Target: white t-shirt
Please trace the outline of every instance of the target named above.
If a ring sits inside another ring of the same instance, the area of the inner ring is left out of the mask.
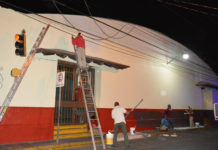
[[[115,106],[115,107],[112,111],[112,117],[114,120],[114,124],[123,122],[126,123],[124,116],[125,113],[127,112],[125,108],[124,110],[124,108],[119,106]]]

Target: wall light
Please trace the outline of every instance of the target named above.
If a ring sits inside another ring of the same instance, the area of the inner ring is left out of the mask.
[[[182,58],[186,60],[189,59],[189,54],[185,53],[182,55]]]
[[[183,55],[182,53],[182,58],[185,60],[189,59],[189,54],[185,53]],[[169,64],[175,60],[179,57],[179,55],[176,56],[170,60],[166,62],[168,63],[166,64]],[[181,54],[180,56],[181,57]]]

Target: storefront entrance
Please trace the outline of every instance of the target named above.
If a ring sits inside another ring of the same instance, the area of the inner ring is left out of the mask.
[[[87,122],[86,114],[84,104],[82,97],[82,91],[78,84],[77,80],[76,69],[77,68],[76,64],[63,61],[59,61],[57,71],[60,72],[65,72],[65,85],[66,86],[62,87],[61,94],[61,102],[60,121],[60,125],[80,124],[88,123]],[[54,121],[56,125],[58,121],[58,110],[59,92],[59,88],[57,88],[56,91],[56,95],[55,114]],[[89,71],[91,78],[92,86],[94,87],[93,82],[94,84],[94,69],[90,69]]]

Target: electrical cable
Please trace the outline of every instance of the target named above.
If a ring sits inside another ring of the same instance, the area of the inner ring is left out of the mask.
[[[92,15],[90,11],[90,10],[85,0],[84,1],[88,10],[88,11],[91,17]],[[102,32],[106,35],[109,36],[102,29]],[[96,21],[94,20],[95,23],[96,23],[97,26],[101,29],[96,22]],[[203,68],[208,69],[209,69],[203,66],[200,66],[203,67]],[[194,63],[195,65],[197,65],[196,63],[193,62],[191,62]],[[199,65],[199,64],[198,64]]]
[[[102,38],[94,34],[84,31],[83,31],[80,29],[67,25],[63,23],[47,17],[40,15],[28,10],[14,5],[10,3],[8,3],[4,1],[0,0],[2,2],[10,6],[12,6],[16,8],[20,9],[29,13],[35,14],[36,15],[45,19],[47,19],[56,23],[58,23],[67,27],[72,28],[76,30],[78,30],[90,35],[93,36],[100,38]],[[84,35],[84,36],[93,40],[93,39],[89,37]],[[20,13],[26,16],[31,17],[27,15],[26,15],[22,13]],[[44,23],[40,20],[37,20],[42,23]],[[58,29],[57,28],[57,27],[54,26],[54,28]],[[157,48],[158,48],[158,46],[154,46]],[[36,20],[38,19],[33,18]],[[64,30],[59,29],[62,31]],[[163,53],[162,55],[164,55]]]
[[[187,22],[192,25],[196,28],[198,28],[202,31],[205,31],[205,29],[192,23],[192,22],[188,20],[174,11],[173,11],[167,7],[163,5],[161,6],[163,6],[168,9],[168,10],[172,12],[176,15],[182,18]],[[170,3],[174,6],[176,5],[177,7],[178,6],[179,8],[179,5],[177,5],[175,3],[175,5],[172,3]],[[212,65],[218,66],[218,65],[212,62],[210,62],[214,64]],[[204,58],[205,60],[209,60],[210,59]],[[190,8],[185,7],[183,8],[186,9],[184,8],[188,9]],[[171,5],[169,3],[166,4]],[[182,8],[184,6],[180,6]],[[197,9],[196,11],[198,11]]]
[[[209,13],[202,11],[187,7],[182,6],[174,3],[169,2],[165,2],[165,4],[173,6],[180,8],[181,8],[194,12],[199,13],[205,15],[216,17],[218,17],[218,15],[210,13]]]
[[[195,3],[187,2],[179,0],[179,3],[180,2],[186,4],[188,4],[194,6],[205,8],[214,10],[218,10],[218,8],[205,5],[203,5]],[[178,1],[178,0],[177,0],[177,1]]]
[[[73,27],[73,24],[66,18],[65,17],[62,13],[61,11],[57,6],[55,0],[52,0],[53,3],[55,7],[59,12],[64,19],[74,28],[77,29],[74,25]],[[78,32],[80,32],[79,29]]]
[[[57,22],[68,27],[69,27],[68,25],[61,23],[55,20],[53,20],[49,18],[39,15],[34,13],[36,16],[42,17],[50,20],[51,22],[51,20],[57,23]],[[27,16],[25,17],[30,17],[30,18],[38,21],[44,24],[48,24],[43,22],[42,21],[31,17],[22,13],[20,14]],[[142,54],[146,56],[146,55],[150,57],[152,57],[158,60],[162,60],[162,59],[149,55],[142,52],[141,52]],[[203,75],[205,75],[209,77],[211,77],[211,74],[205,74],[201,72],[195,71],[197,70],[192,70],[193,72],[197,72]],[[71,35],[72,35],[71,33],[67,32],[56,27],[51,25],[53,27],[58,30],[62,31]],[[128,55],[132,55],[131,56],[140,58],[145,59],[145,57],[141,57],[141,55],[137,56],[125,53]],[[92,41],[89,42],[93,43],[98,45],[100,45]],[[183,71],[187,69],[187,68],[180,66],[184,69]],[[124,53],[118,50],[115,51],[117,51],[124,54]],[[26,10],[22,8],[24,10],[29,12],[31,11]],[[32,13],[34,12],[30,12]],[[150,59],[149,61],[151,61]],[[154,62],[153,60],[152,62]],[[3,0],[0,0],[1,1]]]
[[[109,27],[113,29],[121,32],[122,33],[126,34],[131,37],[135,39],[150,45],[159,49],[167,53],[170,53],[168,51],[151,43],[149,43],[149,42],[139,38],[135,36],[125,32],[114,27],[99,20],[95,18],[91,17],[89,17]],[[72,8],[63,4],[64,3],[60,3],[60,2],[56,0],[56,4],[57,3],[67,8],[72,10]],[[77,13],[78,11],[81,15],[81,12],[77,10]],[[85,15],[83,12],[82,15]],[[73,10],[75,10],[74,8]]]
[[[67,25],[59,22],[55,20],[53,20],[49,18],[36,14],[37,15],[41,17],[43,17],[47,19],[51,20],[57,23],[60,23],[60,24],[70,27]],[[132,56],[136,56],[134,55],[130,55],[132,54],[124,53]],[[147,56],[152,57],[151,55],[146,54]],[[61,30],[59,29],[55,27],[57,30]],[[153,57],[155,58],[157,59],[159,58]],[[119,50],[115,50],[118,51],[119,53]],[[123,53],[125,52],[120,52]],[[160,54],[163,55],[165,54]],[[199,66],[198,63],[197,65]],[[62,29],[61,31],[63,31]],[[70,34],[69,32],[68,34]],[[24,13],[24,15],[25,15],[25,14]],[[28,15],[28,17],[29,17],[29,16]],[[46,24],[46,23],[45,22],[45,24]],[[54,27],[54,26],[53,25],[53,27]],[[169,57],[169,56],[168,55],[168,57]],[[201,67],[201,66],[200,65],[200,67]],[[207,69],[208,69],[208,68],[207,67]]]
[[[99,21],[97,20],[95,20],[95,19],[88,16],[86,16],[86,14],[75,9],[73,9],[73,8],[68,6],[64,4],[59,2],[56,0],[57,3],[62,6],[69,9],[74,11],[79,14],[81,14],[92,19],[97,22]],[[126,33],[124,36],[118,37],[113,37],[113,39],[120,39],[125,37],[126,36],[128,35]],[[127,33],[129,33],[133,31],[133,29],[137,29],[136,28],[134,25]],[[98,40],[105,39],[107,38],[100,38],[96,39],[89,37],[87,37],[94,40]],[[128,25],[127,24],[125,25],[118,30],[122,30],[124,27],[124,26]],[[112,36],[114,36],[113,34]],[[119,31],[118,32],[119,34]]]
[[[93,20],[96,25],[100,30],[103,34],[107,36],[108,37],[103,39],[106,40],[111,38],[116,39],[120,39],[125,37],[126,35],[127,37],[127,34],[123,36],[118,38],[116,37],[114,37],[120,33],[120,31],[118,31],[114,34],[112,35],[108,35],[100,26],[97,22],[97,21],[93,19]],[[89,13],[90,17],[94,18],[93,17],[93,16],[90,10],[86,0],[84,0],[84,2]],[[127,24],[126,24],[121,27],[122,28],[118,30],[122,30]],[[134,25],[132,28],[128,33],[129,33],[134,29]]]
[[[71,7],[67,6],[64,4],[57,1],[56,2],[60,5],[61,5],[66,8],[70,9],[77,12],[78,13],[84,15],[87,17],[88,17],[94,20],[94,22],[100,21],[98,20],[97,20],[91,17],[87,16],[86,15],[86,14],[83,13],[79,11],[74,9]],[[126,36],[127,36],[127,34],[125,35],[117,38],[114,37],[113,36],[115,35],[113,35],[110,37],[111,38],[112,36],[113,38],[114,39],[120,39],[125,37]],[[90,16],[92,16],[92,14],[85,0],[84,1],[89,12]],[[132,32],[133,30],[134,28],[135,30],[135,26],[133,26],[132,29],[130,29],[128,33]],[[106,40],[110,38],[102,38],[102,39]],[[95,39],[91,38],[94,40],[102,40],[100,39]],[[97,26],[101,29],[99,25],[97,23]],[[121,30],[125,25],[120,29],[117,30]],[[119,32],[120,31],[116,32],[119,33]],[[92,37],[87,37],[90,38]],[[102,32],[104,32],[103,30]]]
[[[114,37],[119,33],[121,32],[119,31],[118,32],[111,36],[107,35],[109,36],[106,38],[100,37],[102,38],[94,38],[86,35],[82,35],[93,40],[106,40],[111,38],[116,39],[120,39],[125,37],[126,36],[128,35],[125,35],[121,37]],[[104,32],[102,28],[98,25],[96,20],[91,17],[85,15],[85,17],[91,18],[100,30],[100,31],[106,35],[107,36],[106,32]],[[62,3],[61,3],[57,1],[54,1],[60,4],[59,5],[61,4],[62,6],[67,8],[67,6]],[[124,25],[119,29],[120,31],[121,30],[128,24]],[[135,27],[132,27],[128,33],[130,33],[133,29]],[[58,10],[61,15],[63,16],[63,13],[59,10],[61,9]],[[91,13],[87,5],[87,8],[91,16]],[[67,18],[65,16],[64,19],[67,20],[67,22],[69,22]]]

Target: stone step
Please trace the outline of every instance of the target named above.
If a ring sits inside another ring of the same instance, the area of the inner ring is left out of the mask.
[[[78,125],[63,125],[59,126],[59,129],[77,129],[80,128],[78,129],[82,128],[86,128],[89,126],[86,124],[80,124]],[[57,130],[57,126],[54,126],[54,130]]]
[[[92,135],[88,132],[84,132],[86,133],[79,133],[69,134],[65,134],[59,135],[59,139],[67,139],[78,138],[85,137],[89,137]],[[57,138],[57,135],[54,135],[54,140],[58,139]]]
[[[59,130],[59,135],[66,134],[70,134],[81,133],[88,132],[88,128],[82,128],[80,129],[63,129]],[[55,130],[54,133],[54,135],[57,135],[57,130]]]

